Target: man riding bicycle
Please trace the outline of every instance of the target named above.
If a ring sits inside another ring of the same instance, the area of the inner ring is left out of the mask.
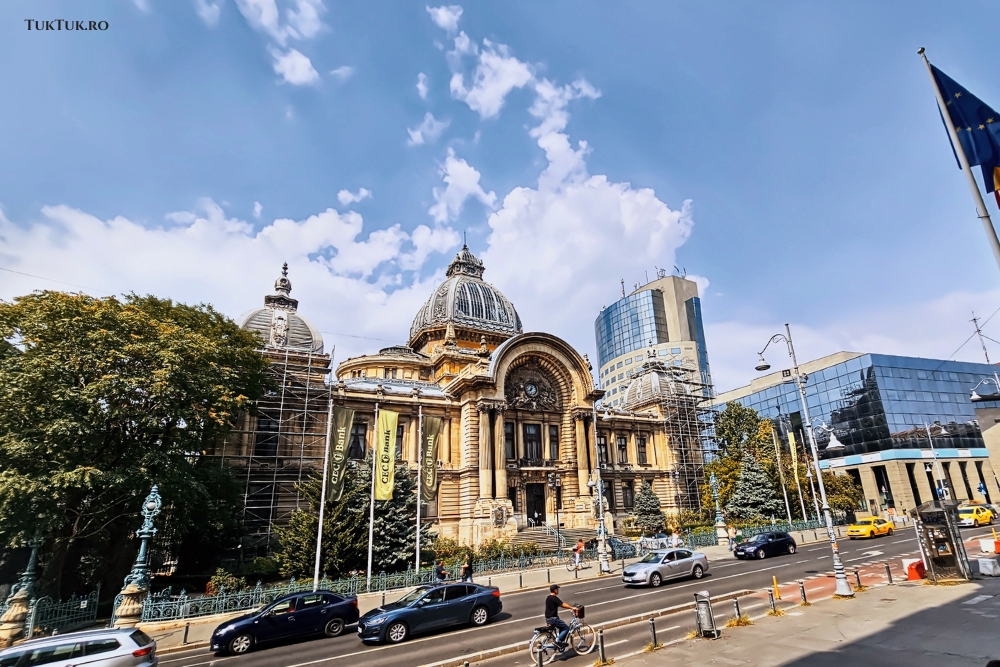
[[[580,537],[577,543],[573,550],[574,555],[575,553],[575,564],[578,570],[580,568],[581,564],[582,557],[585,549],[584,541]]]
[[[554,584],[550,586],[550,592],[545,601],[545,622],[559,631],[555,642],[557,647],[561,650],[565,650],[567,645],[564,641],[569,630],[569,627],[558,615],[560,608],[565,608],[577,613],[578,608],[565,603],[558,597],[559,585]]]

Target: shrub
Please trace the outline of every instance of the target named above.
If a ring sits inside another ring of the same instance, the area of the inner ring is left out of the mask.
[[[246,588],[247,584],[245,579],[237,576],[219,567],[211,578],[207,586],[206,593],[210,595],[218,593],[224,587],[226,592],[232,593]]]

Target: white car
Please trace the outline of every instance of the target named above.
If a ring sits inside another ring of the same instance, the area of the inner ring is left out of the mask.
[[[77,632],[31,640],[0,651],[0,667],[34,667],[40,665],[51,667],[157,667],[156,642],[140,630],[133,628],[121,628]]]

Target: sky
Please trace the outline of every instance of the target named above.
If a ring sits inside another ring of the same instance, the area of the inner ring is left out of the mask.
[[[916,52],[922,45],[933,63],[989,104],[1000,107],[990,3],[904,2],[805,3],[508,1],[440,5],[402,0],[346,3],[335,0],[6,0],[0,14],[0,300],[48,288],[102,295],[136,292],[213,305],[233,317],[261,305],[286,261],[300,312],[318,326],[337,361],[407,341],[410,323],[464,241],[486,264],[485,278],[512,300],[527,330],[560,335],[595,361],[594,322],[598,312],[662,268],[687,274],[699,282],[711,370],[718,392],[748,383],[763,344],[790,322],[800,361],[844,350],[981,361],[971,319],[1000,311],[1000,275],[941,123],[926,70]],[[107,23],[98,30],[38,30],[56,19]],[[1000,314],[983,326],[984,335],[1000,340]],[[779,349],[768,359],[777,368],[789,366]],[[990,360],[1000,362],[1000,343],[989,340]]]

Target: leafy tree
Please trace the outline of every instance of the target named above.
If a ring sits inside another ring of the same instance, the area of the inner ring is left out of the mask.
[[[648,481],[644,480],[635,494],[633,510],[636,525],[646,533],[656,533],[662,529],[666,520],[665,515],[661,508],[659,500]]]
[[[764,522],[774,516],[780,516],[783,506],[782,502],[777,499],[774,488],[761,464],[748,452],[743,457],[740,474],[732,495],[725,507],[726,516],[732,520],[751,523]]]
[[[823,481],[829,506],[834,513],[850,513],[856,511],[864,498],[864,491],[850,475],[838,475],[829,471],[823,471]]]
[[[0,304],[0,416],[0,545],[10,548],[40,533],[48,546],[42,582],[51,594],[59,595],[64,574],[103,576],[108,590],[115,590],[134,556],[139,505],[153,484],[158,484],[166,507],[158,523],[183,543],[198,535],[204,540],[197,547],[217,554],[238,525],[229,473],[201,462],[200,452],[231,429],[237,414],[250,408],[265,388],[267,362],[257,351],[259,340],[208,305],[189,306],[150,296],[96,298],[46,290]],[[80,563],[78,570],[67,570],[66,563]]]
[[[711,473],[715,474],[718,485],[720,507],[726,507],[734,491],[741,472],[744,455],[748,453],[761,463],[773,486],[778,486],[778,473],[771,432],[772,424],[769,420],[760,418],[755,410],[734,401],[726,404],[725,408],[715,416],[715,437],[719,450],[714,460],[706,464],[702,494],[702,506],[714,514],[714,501],[709,481]]]

